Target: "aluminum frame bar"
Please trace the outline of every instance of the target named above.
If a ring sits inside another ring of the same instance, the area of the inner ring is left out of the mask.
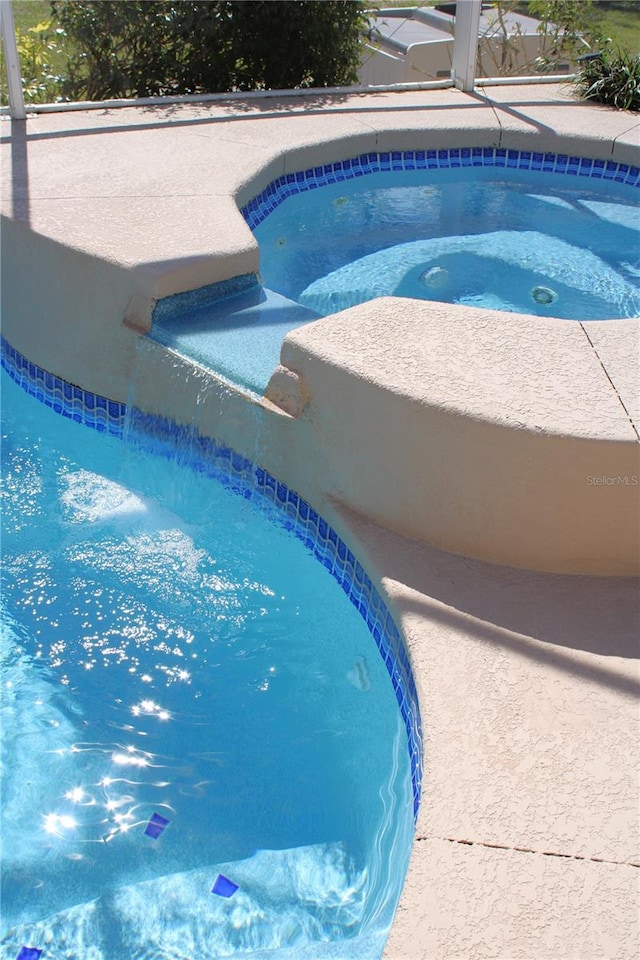
[[[482,0],[457,0],[456,7],[452,68],[451,75],[456,87],[465,92],[470,92],[474,89],[478,47],[479,29],[482,4]]]
[[[0,0],[0,26],[6,70],[9,100],[9,112],[12,119],[19,120],[26,120],[26,114],[17,44],[12,0]]]

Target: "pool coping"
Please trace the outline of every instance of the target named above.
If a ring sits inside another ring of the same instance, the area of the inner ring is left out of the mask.
[[[304,494],[355,552],[394,612],[407,643],[425,723],[424,798],[407,882],[386,953],[390,960],[494,956],[498,958],[625,958],[637,955],[637,851],[631,846],[637,823],[637,783],[628,763],[636,748],[634,693],[637,687],[637,587],[630,578],[556,575],[489,565],[415,542],[411,530],[394,531],[353,510],[353,505],[302,472],[285,448],[318,468],[313,452],[326,426],[315,436],[308,420],[275,405],[237,397],[222,384],[217,412],[203,411],[202,430],[244,450],[264,453],[259,433],[266,428],[278,451],[267,467]],[[561,88],[503,87],[467,95],[449,91],[343,96],[274,103],[123,111],[38,118],[12,127],[3,175],[9,190],[3,228],[4,334],[11,345],[60,378],[123,404],[133,368],[139,376],[137,389],[152,410],[167,407],[166,352],[147,343],[141,357],[137,349],[152,303],[164,296],[257,270],[257,250],[237,208],[282,174],[377,150],[414,148],[427,137],[442,149],[471,145],[559,151],[631,163],[638,157],[638,118],[570,100]],[[594,341],[577,348],[590,360],[605,405],[622,396],[631,412],[638,398],[632,349],[637,323],[593,331]],[[277,400],[290,388],[294,408],[304,392],[304,378],[342,377],[346,362],[338,343],[328,358],[312,332],[288,342]],[[185,185],[166,145],[181,132],[190,147],[189,167],[202,182],[209,153],[216,163],[213,195]],[[200,384],[209,376],[172,354],[169,360]],[[360,335],[366,340],[375,319],[366,312],[360,317]],[[188,411],[195,393],[171,398]],[[348,392],[363,380],[349,375],[340,387]],[[381,304],[383,325],[393,314],[393,304]],[[631,419],[620,411],[616,431]],[[165,197],[161,220],[154,198]],[[475,723],[464,722],[470,704]]]

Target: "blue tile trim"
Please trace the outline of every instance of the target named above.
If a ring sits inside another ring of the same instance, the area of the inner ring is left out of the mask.
[[[188,446],[192,468],[216,479],[245,499],[252,499],[258,506],[271,504],[277,507],[281,524],[300,540],[336,580],[365,621],[389,673],[406,730],[412,783],[414,817],[417,817],[422,786],[422,733],[417,693],[411,668],[400,631],[379,592],[354,554],[323,517],[295,492],[265,470],[229,448],[197,433],[195,428],[180,426],[168,419],[144,414],[135,409],[127,425],[129,441],[137,443],[150,452],[172,458],[180,448]],[[78,422],[114,436],[123,436],[127,411],[125,406],[76,387],[35,366],[0,337],[0,356],[2,365],[13,380],[30,394],[57,412]]]
[[[379,172],[448,169],[470,166],[496,167],[610,180],[634,187],[640,187],[640,168],[621,163],[557,154],[494,148],[471,147],[446,149],[364,154],[354,158],[279,177],[242,208],[241,212],[252,231],[288,197],[327,185]]]
[[[4,337],[0,337],[0,363],[11,378],[28,393],[61,415],[103,433],[113,436],[122,436],[124,428],[126,408],[125,404],[117,402],[78,387],[44,370],[28,360],[8,343]]]

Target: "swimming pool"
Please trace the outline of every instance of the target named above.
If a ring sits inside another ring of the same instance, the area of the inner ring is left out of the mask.
[[[244,465],[231,454],[226,484],[215,481],[194,452],[170,455],[129,420],[127,444],[55,415],[3,376],[4,560],[3,619],[3,819],[5,823],[2,956],[13,959],[24,944],[43,950],[42,958],[74,956],[98,960],[240,956],[367,957],[380,955],[406,870],[420,785],[414,741],[407,750],[408,692],[388,643],[389,617],[355,559],[309,507],[279,512],[240,478]],[[68,417],[77,409],[75,393],[45,373],[41,379]],[[261,475],[276,500],[293,505],[291,492]],[[107,435],[119,409],[101,412],[96,425]]]

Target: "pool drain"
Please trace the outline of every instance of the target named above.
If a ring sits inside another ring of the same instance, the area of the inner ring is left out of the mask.
[[[447,270],[438,266],[434,266],[422,273],[419,278],[420,282],[430,287],[438,289],[446,286],[449,281],[449,274]]]
[[[550,304],[554,302],[558,299],[557,293],[548,287],[540,286],[536,286],[531,291],[531,296],[534,301],[539,304]]]

